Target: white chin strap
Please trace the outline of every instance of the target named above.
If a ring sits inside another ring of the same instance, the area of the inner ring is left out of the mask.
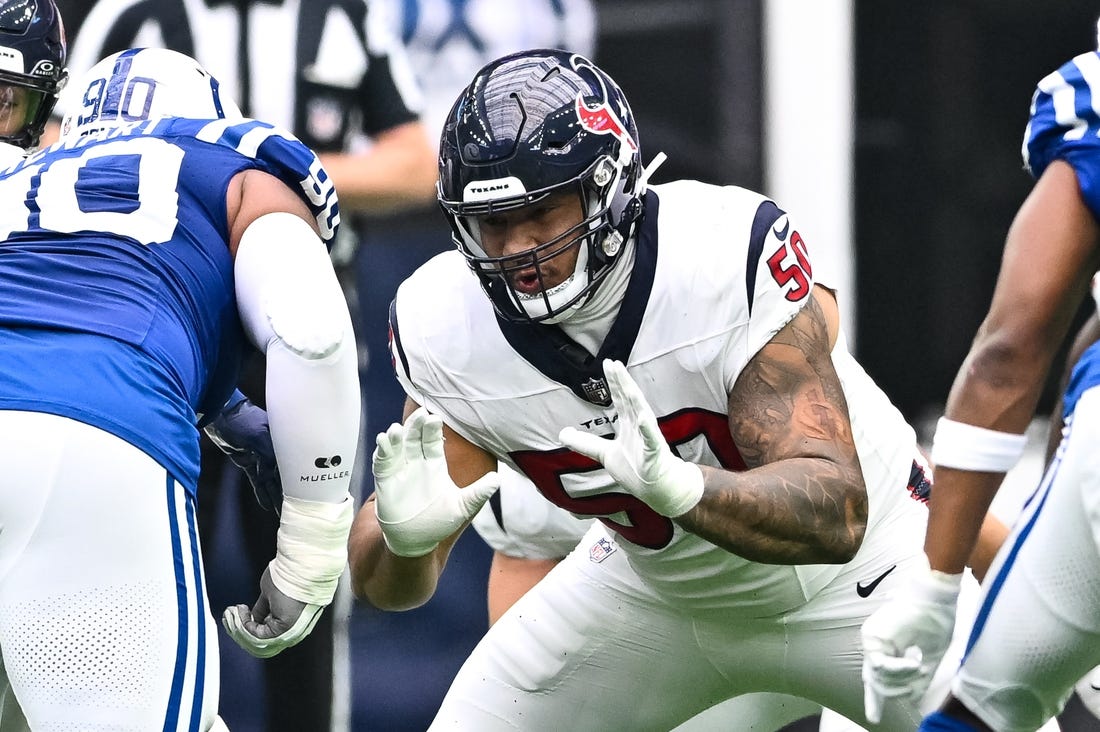
[[[544,298],[542,293],[535,295],[522,295],[517,292],[517,299],[529,317],[536,318],[544,318],[548,312],[547,300],[551,309],[557,311],[567,302],[578,295],[589,282],[588,263],[588,244],[583,242],[573,274],[564,282],[546,292]],[[662,152],[658,152],[641,174],[638,185],[638,196],[642,195],[646,191],[649,179],[668,157]],[[569,308],[559,311],[553,316],[542,321],[551,324],[560,323],[568,319],[587,302],[589,298],[582,298]],[[600,226],[598,221],[592,224],[593,228]]]
[[[527,295],[516,292],[517,300],[527,315],[533,319],[544,318],[550,312],[557,312],[554,316],[542,322],[553,323],[567,316],[572,310],[581,306],[583,299],[570,308],[560,312],[566,303],[578,296],[588,283],[588,274],[587,269],[589,250],[587,240],[581,240],[578,258],[573,273],[563,282],[548,290],[531,295]]]
[[[649,180],[659,167],[666,161],[667,157],[664,152],[658,152],[651,161],[644,169],[640,177],[638,185],[638,195],[641,196],[647,190]]]

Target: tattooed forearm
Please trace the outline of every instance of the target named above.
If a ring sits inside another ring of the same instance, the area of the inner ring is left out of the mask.
[[[811,564],[842,563],[850,560],[861,544],[866,523],[867,501],[861,479],[854,484],[850,472],[831,462],[813,458],[791,458],[739,474],[704,466],[705,488],[703,500],[691,511],[676,520],[682,527],[735,554],[757,562],[780,564]]]
[[[703,501],[678,521],[688,530],[751,560],[774,563],[820,563],[848,561],[859,547],[866,524],[867,497],[843,392],[832,363],[825,316],[814,298],[745,366],[729,396],[729,426],[734,440],[750,470],[740,473],[705,468],[706,488]]]

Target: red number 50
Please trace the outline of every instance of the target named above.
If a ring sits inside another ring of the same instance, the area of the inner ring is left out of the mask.
[[[796,303],[810,293],[810,280],[812,276],[812,270],[808,257],[806,246],[799,233],[795,230],[790,237],[790,248],[795,257],[795,262],[786,266],[782,265],[788,254],[788,245],[784,242],[767,260],[773,279],[782,287],[793,281],[794,287],[786,291],[785,298]]]

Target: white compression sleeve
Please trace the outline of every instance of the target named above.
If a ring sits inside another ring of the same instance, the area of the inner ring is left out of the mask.
[[[288,213],[273,213],[260,217],[245,229],[234,260],[237,306],[248,337],[267,355],[266,394],[270,427],[285,497],[338,504],[348,497],[359,432],[361,404],[356,347],[348,308],[323,244],[305,220]]]

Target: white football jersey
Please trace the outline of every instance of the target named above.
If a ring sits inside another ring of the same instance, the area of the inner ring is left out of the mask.
[[[771,616],[801,605],[839,573],[837,565],[781,566],[756,563],[730,553],[682,529],[618,487],[600,465],[561,446],[556,435],[568,425],[600,435],[614,434],[617,417],[598,366],[605,357],[622,360],[644,393],[670,446],[685,460],[739,471],[745,467],[728,429],[727,396],[745,365],[805,304],[815,282],[808,248],[787,214],[768,199],[745,189],[685,181],[650,187],[635,242],[633,270],[618,315],[598,355],[583,363],[553,347],[554,327],[510,324],[497,319],[491,304],[458,252],[445,253],[428,262],[400,287],[391,316],[393,357],[398,376],[411,398],[441,416],[456,432],[528,476],[548,500],[580,517],[598,516],[615,534],[636,571],[672,602],[697,609],[738,606],[749,617]],[[839,342],[833,358],[842,381],[870,497],[870,531],[911,499],[906,489],[916,453],[915,434]]]
[[[514,558],[543,560],[564,558],[580,542],[592,523],[592,518],[581,519],[544,499],[530,481],[505,463],[501,463],[499,469],[500,487],[474,518],[471,525],[488,545],[495,551]]]

